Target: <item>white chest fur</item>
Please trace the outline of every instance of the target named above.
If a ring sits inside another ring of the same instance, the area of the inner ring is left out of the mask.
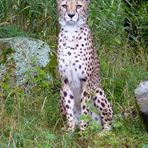
[[[59,71],[62,78],[63,79],[68,79],[68,81],[70,85],[71,88],[75,94],[79,94],[78,90],[81,90],[81,83],[80,79],[84,78],[85,76],[84,70],[86,65],[85,66],[84,60],[84,56],[83,51],[80,50],[79,45],[83,43],[81,42],[84,42],[83,38],[81,41],[79,39],[81,35],[81,31],[80,27],[70,27],[68,26],[61,30],[61,31],[59,35],[58,54]]]

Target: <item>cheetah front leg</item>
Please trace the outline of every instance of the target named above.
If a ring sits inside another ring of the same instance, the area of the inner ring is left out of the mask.
[[[103,130],[107,131],[111,129],[112,120],[113,112],[111,106],[106,97],[103,90],[101,88],[97,88],[95,92],[95,96],[93,98],[93,102],[95,107],[99,110],[103,126]]]
[[[85,89],[84,89],[82,93],[81,100],[81,115],[89,115],[88,103],[87,105],[88,101],[89,103],[90,98],[88,94]],[[80,125],[80,130],[84,131],[87,126],[88,126],[88,122],[87,122],[83,120],[81,120]]]
[[[62,107],[64,110],[64,112],[66,116],[66,118],[68,122],[68,131],[72,131],[73,132],[75,128],[74,112],[74,99],[73,94],[70,88],[67,84],[64,84],[62,88],[60,93],[61,95],[61,100],[62,98],[61,103],[63,104],[60,104],[64,107]]]

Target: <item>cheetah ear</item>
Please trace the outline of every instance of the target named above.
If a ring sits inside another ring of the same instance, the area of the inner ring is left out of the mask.
[[[57,4],[59,4],[61,0],[56,0]]]
[[[84,0],[89,4],[90,2],[90,0]]]
[[[91,0],[86,0],[84,1],[88,4],[86,5],[89,5],[90,1]]]

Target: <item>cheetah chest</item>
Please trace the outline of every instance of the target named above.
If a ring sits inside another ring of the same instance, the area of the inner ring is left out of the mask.
[[[73,90],[80,90],[81,86],[81,80],[85,79],[87,75],[87,70],[90,63],[88,63],[88,59],[90,59],[90,52],[87,51],[88,47],[87,41],[86,38],[87,34],[83,35],[80,30],[73,29],[73,30],[62,30],[59,36],[59,40],[58,55],[59,71],[62,78],[63,79],[68,79],[68,81],[70,85]]]

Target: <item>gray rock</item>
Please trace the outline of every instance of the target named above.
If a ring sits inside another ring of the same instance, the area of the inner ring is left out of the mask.
[[[143,120],[146,127],[147,127],[147,132],[148,130],[148,81],[143,81],[145,82],[141,82],[137,88],[135,90],[135,94],[137,103],[139,107],[140,113],[141,116]]]
[[[140,108],[140,112],[141,111],[147,114],[148,114],[148,81],[146,81],[139,84],[139,85],[135,90],[135,97],[136,95],[137,104],[138,104]]]
[[[0,63],[0,79],[2,79],[2,78],[10,67],[7,65],[11,65],[13,67],[15,76],[16,78],[17,84],[20,84],[24,82],[28,77],[28,72],[33,76],[36,72],[36,68],[34,67],[46,67],[48,64],[50,60],[49,57],[49,55],[51,51],[48,44],[40,40],[31,38],[23,37],[15,37],[11,38],[5,38],[0,39],[0,55],[1,57],[4,51],[5,53],[5,49],[12,49],[12,50],[7,57],[6,61],[2,63]],[[9,63],[13,63],[12,65]]]

